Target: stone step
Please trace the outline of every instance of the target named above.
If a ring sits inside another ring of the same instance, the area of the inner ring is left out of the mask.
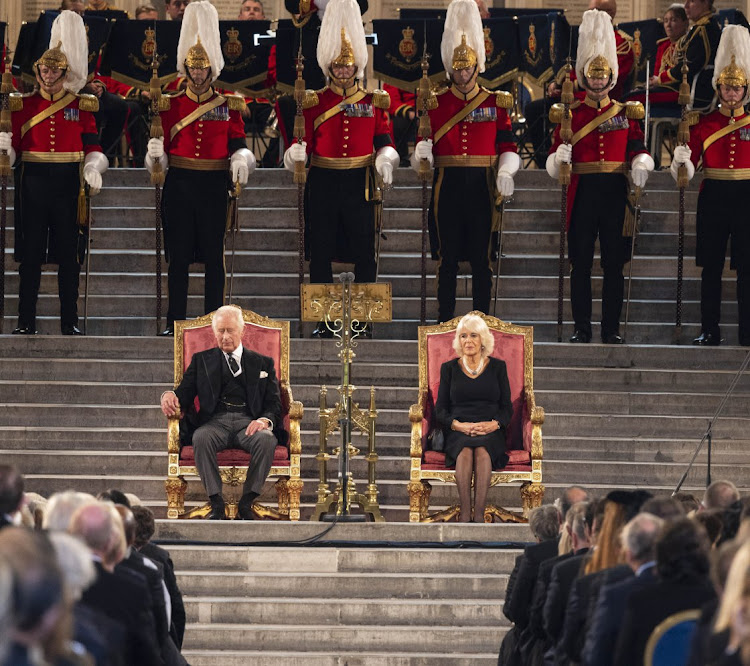
[[[444,654],[421,652],[421,653],[390,651],[386,654],[381,652],[365,651],[347,652],[343,647],[333,653],[326,651],[315,652],[218,650],[181,650],[184,657],[194,666],[246,666],[250,663],[254,666],[276,666],[280,663],[290,666],[494,666],[497,662],[497,648],[485,654],[468,653],[458,653]],[[501,629],[498,634],[498,646],[503,633]]]

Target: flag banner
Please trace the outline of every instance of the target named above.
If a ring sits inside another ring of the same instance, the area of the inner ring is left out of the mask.
[[[225,61],[224,67],[216,82],[216,86],[246,94],[253,94],[253,87],[267,79],[269,55],[274,39],[258,39],[258,46],[255,45],[255,35],[266,35],[271,23],[267,20],[257,21],[219,21],[222,51]]]
[[[626,90],[640,86],[645,88],[646,68],[647,61],[650,62],[650,75],[653,76],[653,69],[659,40],[665,37],[665,33],[662,22],[656,19],[645,20],[618,24],[617,29],[631,39],[634,56],[634,63],[632,79],[629,85],[624,86]]]
[[[437,20],[427,20],[382,19],[373,21],[373,30],[378,36],[378,45],[373,48],[373,72],[375,77],[403,90],[414,91],[422,74],[421,62],[426,38],[429,61],[428,76],[433,81],[439,81],[445,78],[440,52],[440,47],[444,22]]]
[[[518,25],[512,16],[497,18],[491,18],[483,21],[486,58],[485,71],[478,76],[479,83],[493,89],[515,78],[519,70],[520,59],[519,36]]]

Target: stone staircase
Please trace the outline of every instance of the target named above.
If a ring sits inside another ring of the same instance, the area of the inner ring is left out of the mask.
[[[317,479],[317,407],[319,385],[338,386],[340,373],[334,342],[293,338],[291,346],[291,379],[295,397],[306,406],[302,433],[303,521],[298,524],[208,524],[204,522],[159,521],[158,537],[181,545],[171,546],[188,606],[187,655],[192,664],[350,664],[397,665],[494,663],[503,628],[502,595],[517,549],[493,550],[486,542],[518,542],[530,539],[525,526],[409,525],[408,520],[408,406],[415,400],[418,375],[415,337],[419,314],[419,186],[409,171],[399,170],[396,188],[387,195],[381,278],[394,284],[394,322],[375,326],[375,340],[360,342],[352,373],[356,399],[366,405],[370,384],[377,388],[380,503],[388,524],[336,525],[324,547],[301,547],[291,543],[318,534],[324,526],[309,522]],[[518,175],[516,199],[508,206],[497,313],[502,319],[535,326],[535,388],[538,404],[545,407],[543,480],[549,502],[574,482],[603,493],[617,487],[644,487],[656,492],[671,492],[747,351],[736,346],[734,275],[725,276],[724,347],[708,349],[672,345],[676,264],[677,195],[668,174],[654,174],[644,205],[626,347],[556,343],[557,248],[559,191],[545,174],[528,170]],[[75,339],[48,334],[58,331],[56,276],[47,271],[43,278],[38,337],[0,335],[0,459],[17,464],[28,478],[28,489],[45,495],[71,487],[96,492],[114,486],[136,494],[160,516],[165,516],[166,433],[157,398],[172,382],[172,341],[154,337],[153,195],[144,173],[121,169],[105,176],[106,190],[95,200],[89,336]],[[295,193],[287,173],[260,170],[244,194],[234,290],[236,303],[270,316],[291,319],[296,333],[298,315]],[[729,478],[748,492],[750,379],[743,377],[713,432],[713,478]],[[683,314],[683,343],[699,330],[699,274],[693,263],[695,190],[686,194],[688,215]],[[7,253],[6,312],[15,313],[17,285],[16,265]],[[517,485],[491,488],[491,499],[510,509],[520,506]],[[684,486],[699,493],[705,483],[705,452]],[[432,508],[455,502],[455,488],[434,484]],[[469,276],[460,278],[458,313],[471,309]],[[191,280],[190,309],[197,315],[202,303],[202,279]],[[476,550],[444,550],[447,542],[484,541]],[[360,456],[351,465],[361,488],[366,478],[366,465]],[[188,505],[203,503],[202,487],[190,483]],[[431,297],[427,316],[435,318],[436,306]],[[595,277],[595,300],[602,284]],[[274,495],[269,483],[263,499]]]

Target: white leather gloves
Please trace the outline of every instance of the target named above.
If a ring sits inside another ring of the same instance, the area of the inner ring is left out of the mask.
[[[308,143],[302,142],[292,144],[286,151],[284,155],[284,165],[287,170],[293,172],[295,169],[295,162],[300,162],[305,163],[307,158],[306,148]]]
[[[510,152],[504,152],[499,156],[498,163],[498,170],[496,180],[496,186],[497,190],[502,197],[511,197],[514,191],[514,182],[513,178],[518,171],[521,165],[520,157],[516,153]]]
[[[691,150],[688,146],[684,145],[682,146],[677,146],[674,151],[673,159],[670,166],[670,172],[674,180],[677,181],[678,177],[678,169],[682,164],[686,165],[688,180],[692,179],[695,172],[695,168],[691,160]]]
[[[572,146],[569,144],[561,144],[556,151],[548,156],[545,166],[548,173],[552,178],[557,178],[559,173],[561,163],[572,163]]]
[[[168,161],[164,151],[164,142],[163,138],[151,138],[147,145],[147,152],[145,158],[144,163],[149,173],[153,170],[153,166],[155,162],[160,162],[163,171],[167,169]]]
[[[102,174],[107,170],[109,163],[105,155],[99,151],[87,154],[84,162],[83,175],[85,182],[89,185],[91,197],[97,195],[101,189],[102,185]]]
[[[377,151],[375,162],[375,168],[386,186],[392,185],[393,179],[393,172],[398,166],[400,162],[400,158],[398,152],[391,146],[385,146]]]
[[[247,184],[249,175],[253,173],[257,164],[254,154],[248,148],[242,148],[233,153],[230,160],[230,170],[232,182],[238,182],[243,186]]]
[[[434,162],[433,155],[433,144],[432,140],[428,139],[426,140],[421,140],[416,144],[414,152],[410,158],[410,164],[413,170],[419,172],[421,160],[427,159],[431,168]]]
[[[634,186],[640,188],[645,187],[647,181],[650,173],[654,168],[655,165],[652,157],[646,153],[642,153],[635,156],[631,163],[631,175]]]
[[[16,154],[12,146],[12,132],[0,132],[0,151],[3,151],[7,153],[9,157],[9,160],[11,167],[14,163],[16,158]]]

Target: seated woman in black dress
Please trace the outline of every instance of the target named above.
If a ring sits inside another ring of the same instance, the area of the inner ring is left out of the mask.
[[[472,522],[471,481],[474,473],[474,522],[484,522],[486,499],[493,469],[502,469],[507,463],[505,430],[512,417],[512,405],[505,361],[490,357],[494,347],[494,339],[483,319],[470,313],[462,318],[457,328],[453,346],[459,358],[443,363],[436,409],[437,420],[445,433],[446,466],[455,466],[455,476],[459,494],[460,509],[459,522]]]

